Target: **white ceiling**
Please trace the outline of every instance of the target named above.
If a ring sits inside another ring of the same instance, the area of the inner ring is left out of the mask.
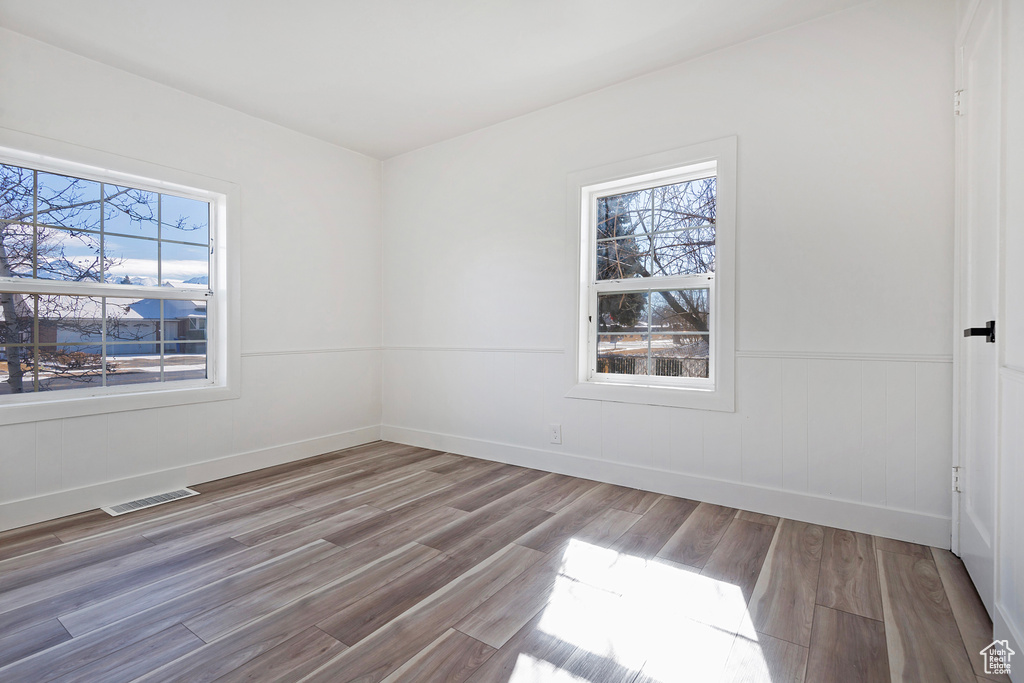
[[[341,0],[0,0],[0,25],[82,55],[307,134],[382,159],[505,120],[730,45],[864,2],[860,0]]]

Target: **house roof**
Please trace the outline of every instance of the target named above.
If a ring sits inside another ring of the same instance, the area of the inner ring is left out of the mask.
[[[128,300],[108,299],[108,315],[116,314],[110,307],[117,305],[121,305],[121,310],[116,312],[117,316],[124,320],[158,320],[160,316],[160,300],[154,299]],[[84,319],[99,320],[103,317],[101,299],[89,297],[78,297],[68,304],[51,300],[50,306],[60,306],[62,316]],[[206,300],[164,300],[164,319],[184,319],[194,317],[206,317]],[[16,297],[16,303],[19,317],[32,318],[31,303],[24,297]],[[0,321],[5,320],[3,308],[0,306]],[[47,304],[43,304],[43,315],[45,318]]]

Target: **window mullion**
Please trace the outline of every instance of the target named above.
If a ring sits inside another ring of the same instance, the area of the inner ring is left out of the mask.
[[[157,194],[157,272],[158,270],[157,287],[162,286],[163,281],[162,266],[163,265],[162,252],[163,245],[162,240],[162,194]],[[161,309],[162,311],[162,302]]]
[[[165,341],[166,337],[165,330],[165,303],[162,299],[160,302],[160,318],[158,338],[160,358],[160,380],[161,382],[165,381]]]
[[[33,179],[33,187],[32,191],[33,209],[32,232],[32,254],[31,258],[32,278],[34,279],[38,277],[38,233],[39,229],[38,222],[38,171],[32,171]]]
[[[686,226],[678,228],[666,230],[654,230],[648,233],[642,233],[645,235],[657,236],[658,235],[669,235],[703,229],[709,229],[717,227],[714,223],[707,223],[695,226]],[[620,236],[618,237],[612,237],[595,239],[597,243],[606,243],[628,239],[633,236]]]
[[[39,367],[40,363],[39,340],[39,296],[32,296],[33,306],[33,387],[34,392],[39,392]]]
[[[646,293],[647,303],[646,308],[647,312],[647,373],[648,377],[654,376],[654,372],[652,357],[652,333],[653,323],[652,316],[651,293]]]
[[[717,295],[715,287],[715,282],[712,280],[708,288],[708,305],[709,313],[707,343],[708,341],[708,378],[713,382],[717,382],[715,369],[717,355],[715,349],[717,340],[716,327],[718,322],[716,313],[717,299]]]
[[[100,182],[100,232],[99,236],[100,242],[100,279],[101,283],[106,283],[105,268],[105,263],[106,259],[104,231],[106,184]]]
[[[101,314],[102,318],[101,323],[101,386],[107,386],[107,368],[108,364],[107,359],[108,351],[107,340],[108,342],[107,315],[107,297],[101,298]]]

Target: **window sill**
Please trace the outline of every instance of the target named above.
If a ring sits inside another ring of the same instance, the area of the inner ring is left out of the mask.
[[[567,398],[638,404],[728,412],[734,412],[734,398],[732,392],[720,387],[713,389],[628,385],[615,383],[581,382],[572,387],[566,395]]]

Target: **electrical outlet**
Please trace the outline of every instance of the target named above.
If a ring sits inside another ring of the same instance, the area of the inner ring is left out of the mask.
[[[555,444],[562,444],[561,425],[559,424],[550,424],[549,429],[550,443]]]

